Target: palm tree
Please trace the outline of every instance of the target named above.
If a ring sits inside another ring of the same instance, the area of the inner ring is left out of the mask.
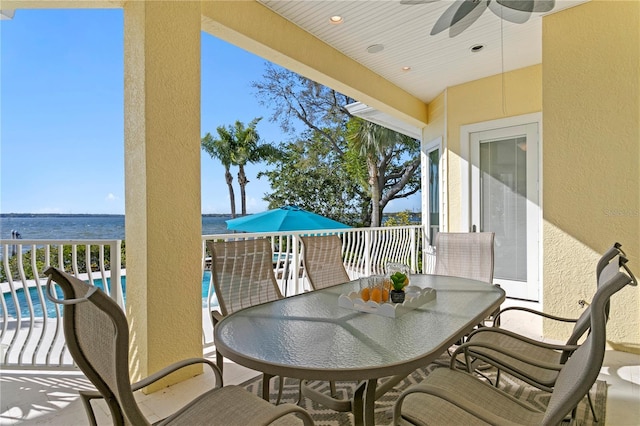
[[[246,128],[241,121],[236,121],[234,127],[229,129],[233,135],[235,149],[232,152],[232,163],[238,166],[238,183],[240,187],[241,197],[241,214],[246,216],[246,186],[249,182],[245,173],[244,168],[247,163],[255,163],[270,158],[276,157],[281,153],[278,149],[269,144],[260,143],[260,137],[255,127],[263,117],[259,117],[252,120]]]
[[[216,129],[220,139],[213,139],[212,135],[208,133],[201,140],[202,149],[208,153],[212,158],[220,160],[225,169],[225,179],[228,186],[231,209],[231,214],[232,218],[236,218],[235,201],[235,196],[232,183],[233,181],[233,177],[230,171],[233,160],[232,154],[235,150],[235,141],[232,134],[224,126],[220,126]]]
[[[355,147],[366,160],[368,176],[368,182],[370,191],[372,212],[371,215],[371,227],[380,227],[381,221],[383,207],[381,203],[382,193],[385,183],[385,179],[386,167],[389,153],[388,150],[401,140],[402,135],[392,130],[365,120],[353,118],[356,122],[355,130],[348,136],[353,142]]]
[[[244,168],[247,163],[253,163],[272,158],[277,158],[282,154],[279,150],[269,144],[261,144],[259,135],[256,129],[258,123],[263,117],[254,118],[245,128],[244,122],[237,120],[233,126],[217,126],[218,139],[214,139],[208,132],[202,140],[202,148],[213,158],[219,159],[225,168],[225,179],[228,186],[231,205],[231,212],[232,218],[236,218],[235,197],[233,187],[233,178],[229,168],[233,165],[238,166],[238,182],[241,194],[241,214],[246,216],[246,186],[248,182]]]

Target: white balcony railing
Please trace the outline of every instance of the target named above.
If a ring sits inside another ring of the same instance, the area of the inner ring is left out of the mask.
[[[44,271],[49,266],[61,267],[93,285],[99,286],[124,308],[126,302],[125,281],[126,271],[121,268],[121,240],[0,240],[2,260],[0,264],[0,287],[2,291],[0,326],[0,366],[43,367],[72,366],[73,362],[66,348],[62,328],[62,313],[58,306],[47,300],[44,294]],[[423,226],[406,226],[402,227],[360,228],[322,231],[313,235],[334,233],[340,235],[343,242],[342,251],[345,266],[351,278],[383,273],[386,262],[401,262],[409,264],[414,272],[432,273],[435,261],[432,248],[427,244]],[[203,346],[211,346],[213,337],[210,311],[217,308],[217,301],[210,282],[209,257],[206,248],[206,240],[231,240],[264,237],[271,239],[274,256],[274,273],[284,295],[289,296],[311,289],[302,264],[300,236],[310,234],[302,232],[204,235],[202,240],[203,302]]]

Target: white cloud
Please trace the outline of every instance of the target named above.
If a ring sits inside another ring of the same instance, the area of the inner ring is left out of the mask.
[[[247,213],[257,213],[262,212],[268,210],[268,204],[266,201],[252,197],[248,197],[247,200]]]
[[[119,198],[112,193],[110,193],[106,196],[105,200],[111,202],[119,200],[117,199]]]

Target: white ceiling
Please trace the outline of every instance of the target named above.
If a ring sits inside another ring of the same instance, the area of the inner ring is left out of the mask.
[[[478,20],[456,37],[451,37],[448,30],[433,36],[429,34],[437,19],[455,2],[451,0],[435,0],[431,3],[408,5],[395,0],[259,0],[262,4],[351,58],[425,102],[430,102],[447,87],[516,69],[540,63],[542,59],[542,14],[533,12],[526,23],[516,24],[501,19],[487,7]],[[552,13],[584,2],[585,0],[557,0]],[[367,47],[381,43],[385,48],[379,53],[367,53]],[[343,16],[343,24],[335,25],[330,23],[329,18],[335,15]],[[472,53],[469,48],[479,43],[485,46],[480,52]],[[410,71],[402,71],[403,66],[411,67]]]

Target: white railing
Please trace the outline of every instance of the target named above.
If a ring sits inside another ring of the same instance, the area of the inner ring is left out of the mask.
[[[383,274],[386,262],[399,262],[408,264],[414,273],[432,273],[435,265],[435,255],[432,247],[427,242],[423,226],[410,226],[367,228],[356,228],[316,231],[218,234],[202,236],[203,269],[207,268],[210,257],[206,245],[209,240],[224,241],[260,238],[270,238],[274,259],[274,272],[282,294],[290,296],[311,290],[302,262],[302,247],[300,241],[301,235],[323,235],[336,234],[342,238],[342,255],[345,267],[351,279],[377,274]],[[208,316],[203,325],[203,338],[205,346],[211,344],[213,339],[213,328],[211,320]],[[210,286],[206,313],[216,308],[217,301]]]
[[[44,271],[51,265],[69,272],[93,285],[98,285],[124,308],[124,294],[122,285],[111,285],[111,283],[121,283],[121,240],[13,240],[0,240],[1,255],[0,284],[2,295],[0,302],[1,311],[0,338],[0,366],[53,366],[72,365],[72,360],[66,349],[62,328],[61,311],[57,305],[47,300],[44,294],[46,281]]]
[[[45,367],[72,366],[73,362],[64,343],[60,308],[45,298],[43,285],[47,282],[43,271],[49,266],[59,267],[90,283],[102,287],[123,309],[126,297],[124,285],[109,285],[121,282],[126,273],[121,267],[121,240],[0,240],[0,287],[2,291],[0,335],[0,366]],[[274,256],[274,273],[284,295],[289,296],[311,289],[302,264],[300,235],[337,234],[341,236],[344,264],[351,278],[383,273],[386,262],[406,262],[414,272],[433,272],[435,260],[432,249],[427,243],[423,226],[404,226],[404,227],[358,228],[310,232],[246,233],[206,235],[202,238],[202,253],[203,287],[209,292],[203,303],[203,346],[211,346],[213,336],[210,312],[218,307],[210,281],[209,265],[210,259],[206,247],[206,240],[228,240],[267,237],[271,239]]]

